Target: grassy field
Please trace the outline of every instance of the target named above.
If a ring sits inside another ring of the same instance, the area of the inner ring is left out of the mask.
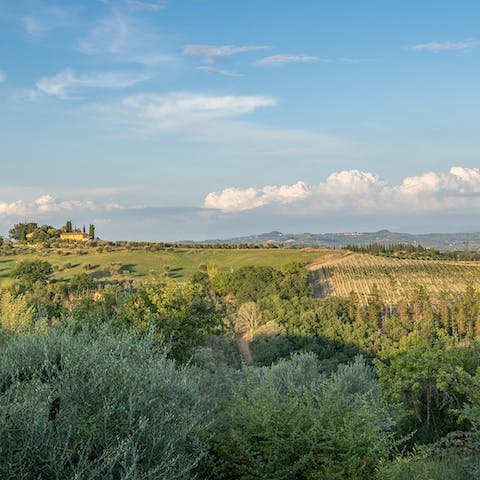
[[[321,258],[310,265],[317,297],[330,295],[347,296],[353,291],[358,294],[362,302],[366,302],[372,290],[376,286],[384,299],[388,302],[394,303],[403,298],[409,298],[420,284],[425,286],[428,292],[434,296],[440,295],[444,292],[464,292],[467,282],[472,281],[476,287],[480,289],[480,262],[406,260],[340,251],[335,251]]]
[[[349,252],[343,250],[309,249],[273,249],[237,250],[207,249],[183,249],[152,251],[141,249],[132,250],[116,247],[108,251],[98,251],[94,248],[66,248],[41,250],[25,248],[18,249],[16,255],[0,256],[0,285],[8,283],[11,270],[21,260],[45,259],[54,266],[54,279],[67,280],[78,273],[87,272],[98,279],[126,279],[146,281],[167,276],[177,280],[188,280],[204,264],[212,275],[217,271],[234,270],[247,265],[281,267],[290,262],[297,261],[309,264],[316,295],[320,297],[332,295],[348,296],[353,290],[365,303],[375,285],[385,300],[393,303],[402,298],[409,298],[418,285],[424,285],[431,294],[436,295],[446,291],[464,291],[467,282],[471,281],[480,289],[480,262],[467,262],[404,260]]]
[[[94,249],[85,248],[81,249],[73,248],[35,250],[22,250],[21,254],[5,256],[0,256],[0,281],[6,282],[14,265],[23,260],[43,259],[53,264],[55,270],[54,277],[58,280],[66,280],[76,274],[86,271],[98,279],[106,278],[147,280],[166,275],[174,279],[187,280],[198,270],[200,265],[206,265],[210,272],[234,269],[247,265],[281,267],[290,262],[295,261],[310,263],[318,261],[329,251],[308,249],[298,250],[290,250],[272,249],[258,250],[184,249],[153,251],[121,249],[117,247],[109,251],[98,252]]]

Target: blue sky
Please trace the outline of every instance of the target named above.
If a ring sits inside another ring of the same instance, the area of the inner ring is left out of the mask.
[[[286,232],[391,229],[415,232],[480,230],[480,186],[479,153],[480,97],[478,93],[480,66],[479,1],[387,1],[359,0],[281,2],[272,0],[96,0],[74,1],[0,0],[0,234],[16,221],[31,220],[59,225],[69,218],[78,224],[96,222],[98,233],[106,238],[155,240],[200,239],[281,230]]]

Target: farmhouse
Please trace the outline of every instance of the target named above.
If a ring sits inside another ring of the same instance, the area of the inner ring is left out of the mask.
[[[61,232],[60,235],[60,239],[66,241],[89,241],[90,239],[89,235],[83,232]]]

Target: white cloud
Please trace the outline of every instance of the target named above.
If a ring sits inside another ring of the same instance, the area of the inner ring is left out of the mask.
[[[124,98],[122,103],[123,113],[132,114],[141,122],[143,126],[148,126],[153,131],[174,129],[184,130],[196,125],[203,125],[207,122],[217,119],[234,117],[250,113],[262,107],[276,106],[277,102],[273,97],[257,95],[243,96],[235,96],[231,95],[221,96],[181,92],[164,95],[146,94],[134,95]]]
[[[44,194],[35,199],[31,200],[0,201],[0,217],[9,217],[44,216],[62,212],[75,211],[94,211],[103,209],[108,210],[108,205],[98,204],[90,200],[58,200],[49,194]]]
[[[302,63],[324,61],[330,61],[316,57],[312,56],[283,54],[277,54],[279,55],[268,56],[263,58],[256,62],[258,66],[259,65],[264,66],[269,66],[280,65],[288,63]]]
[[[145,2],[137,0],[125,0],[125,2],[130,8],[140,10],[153,11],[157,11],[164,8],[168,2],[166,0],[162,0],[154,2]]]
[[[247,52],[262,50],[270,47],[267,46],[244,46],[222,45],[218,46],[214,45],[191,44],[193,45],[185,45],[183,48],[184,55],[193,56],[202,56],[206,62],[210,64],[213,64],[226,59],[234,55]]]
[[[197,70],[212,74],[225,76],[230,77],[241,77],[245,75],[241,74],[219,69],[209,66],[199,66],[195,68],[197,69]]]
[[[44,94],[37,89],[26,89],[14,91],[11,96],[13,100],[20,102],[35,102],[42,98]]]
[[[277,66],[290,63],[309,63],[313,62],[330,63],[344,63],[355,64],[371,62],[373,61],[373,59],[365,58],[340,57],[338,58],[321,58],[313,56],[301,55],[279,54],[278,55],[268,56],[261,59],[256,62],[256,65],[261,66]]]
[[[59,27],[66,27],[75,23],[78,11],[78,7],[64,6],[60,6],[59,5],[47,7],[44,6],[33,13],[24,16],[19,19],[27,34],[33,37],[37,37],[49,31]]]
[[[71,69],[67,69],[54,76],[42,78],[36,82],[36,86],[41,92],[63,98],[68,98],[71,92],[84,88],[106,88],[123,89],[149,78],[146,74],[136,74],[125,72],[104,72],[86,75],[76,75]]]
[[[42,214],[49,214],[63,211],[80,210],[89,210],[93,211],[97,209],[97,205],[93,201],[87,200],[67,200],[59,201],[51,195],[42,195],[31,203],[29,206],[33,213]]]
[[[34,218],[38,217],[42,218],[44,217],[48,218],[57,214],[65,213],[106,212],[114,210],[120,210],[124,208],[118,202],[107,201],[99,199],[95,200],[85,199],[57,199],[52,195],[44,194],[34,197],[27,195],[31,199],[11,200],[0,200],[0,219],[7,217],[19,217],[23,218],[27,217]],[[93,190],[94,195],[96,190]]]
[[[118,11],[114,11],[111,16],[100,20],[94,28],[90,30],[88,35],[78,43],[78,49],[83,53],[89,54],[108,53],[119,54],[128,46],[128,42],[132,35],[132,27],[127,18]]]
[[[158,136],[178,133],[193,141],[228,145],[229,150],[233,150],[238,158],[243,156],[284,159],[289,161],[299,155],[305,155],[333,160],[346,158],[355,159],[364,158],[366,146],[342,137],[324,132],[285,128],[263,124],[245,116],[255,114],[259,109],[277,106],[277,99],[268,95],[215,95],[197,92],[174,92],[166,94],[137,94],[124,97],[120,102],[98,103],[91,106],[92,111],[113,127],[116,135],[145,140]]]
[[[461,210],[466,211],[474,211],[480,209],[480,168],[452,167],[448,173],[429,172],[415,177],[408,177],[398,184],[391,184],[372,173],[355,170],[336,172],[328,176],[326,180],[316,185],[309,185],[303,182],[299,182],[292,186],[251,188],[243,189],[232,187],[219,192],[210,192],[205,198],[204,207],[219,209],[226,212],[250,210],[269,205],[280,205],[298,203],[300,209],[299,213],[332,212],[369,214],[367,213],[404,213],[409,210],[413,214],[418,213]]]
[[[32,36],[37,36],[41,34],[45,29],[45,27],[34,17],[30,15],[28,15],[21,18],[21,21],[27,33]]]
[[[0,217],[7,216],[19,216],[27,214],[27,208],[25,204],[21,201],[10,202],[0,201]]]
[[[5,82],[7,78],[6,74],[2,71],[0,69],[0,83]]]
[[[86,37],[77,42],[76,49],[85,54],[107,56],[112,60],[129,63],[135,63],[154,66],[159,64],[172,63],[176,61],[175,57],[165,52],[162,47],[166,43],[157,32],[152,32],[144,23],[125,15],[119,9],[113,9],[111,15],[98,21],[94,27],[89,31]],[[143,2],[137,2],[137,8],[140,3],[147,5]]]
[[[339,59],[338,57],[338,62],[343,63],[357,64],[364,63],[369,63],[375,61],[374,59],[370,58],[360,58],[344,57],[340,57]]]
[[[466,52],[471,50],[477,47],[479,43],[478,41],[470,40],[465,41],[451,42],[452,41],[438,42],[431,42],[419,44],[414,45],[409,48],[412,50],[422,52],[432,52],[436,53],[443,52],[455,51]]]
[[[240,189],[234,187],[226,189],[220,192],[211,192],[206,197],[204,203],[204,208],[215,208],[227,212],[233,212],[253,209],[271,204],[288,204],[311,197],[312,192],[304,182],[298,182],[292,185],[272,186],[266,186],[259,189],[254,188]]]

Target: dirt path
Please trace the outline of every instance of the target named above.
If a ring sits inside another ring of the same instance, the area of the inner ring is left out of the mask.
[[[250,333],[243,333],[237,337],[237,344],[243,358],[246,364],[251,364],[253,360],[252,354],[250,349],[251,335]]]

